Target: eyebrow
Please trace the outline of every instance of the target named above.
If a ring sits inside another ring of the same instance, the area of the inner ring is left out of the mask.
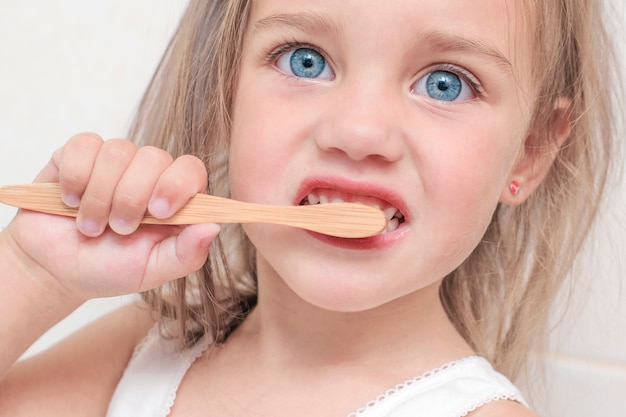
[[[428,44],[430,44],[432,49],[439,52],[445,52],[450,51],[455,52],[460,51],[487,57],[504,67],[510,72],[513,73],[513,66],[510,60],[496,47],[480,39],[474,39],[448,34],[441,32],[430,32],[425,35]]]
[[[430,31],[418,37],[424,39],[431,49],[438,52],[465,52],[486,57],[506,68],[509,72],[513,73],[513,66],[510,60],[496,47],[480,39],[473,39],[437,31]],[[267,16],[254,23],[253,32],[258,32],[275,29],[282,27],[289,27],[305,32],[329,34],[333,36],[339,36],[340,27],[335,24],[333,20],[324,15],[305,12],[299,13],[280,13]]]
[[[334,36],[338,34],[339,28],[332,20],[323,15],[305,12],[299,13],[286,13],[274,14],[263,18],[256,22],[253,27],[253,32],[257,32],[282,27],[290,27],[305,32],[328,34]]]

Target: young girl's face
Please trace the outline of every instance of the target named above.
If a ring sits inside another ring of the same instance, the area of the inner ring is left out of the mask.
[[[287,205],[312,204],[329,200],[354,201],[383,208],[390,219],[387,233],[363,240],[343,240],[276,225],[249,225],[244,228],[257,249],[259,283],[262,295],[264,285],[324,308],[345,311],[369,309],[406,296],[437,282],[459,265],[478,244],[509,181],[523,143],[531,114],[530,47],[516,0],[442,0],[436,1],[322,0],[299,2],[288,0],[254,0],[252,6],[236,93],[230,167],[232,197],[260,203]]]

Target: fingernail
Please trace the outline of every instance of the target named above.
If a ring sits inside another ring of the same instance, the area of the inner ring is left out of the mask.
[[[82,233],[87,236],[99,236],[101,229],[99,223],[93,220],[89,219],[80,219],[78,222],[78,227],[81,232]]]
[[[166,218],[171,215],[169,202],[165,199],[157,198],[150,202],[148,207],[149,211],[154,217],[159,218]]]
[[[66,205],[70,207],[75,208],[79,206],[81,201],[80,197],[76,195],[71,194],[69,195],[63,195],[63,200]]]
[[[124,235],[131,234],[134,230],[134,225],[129,221],[122,218],[116,217],[110,219],[109,223],[112,230],[119,234]]]

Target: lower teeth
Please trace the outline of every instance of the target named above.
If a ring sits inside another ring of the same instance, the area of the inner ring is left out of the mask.
[[[395,218],[393,218],[387,222],[387,225],[384,232],[387,233],[392,232],[398,229],[400,223],[398,219],[394,217]]]

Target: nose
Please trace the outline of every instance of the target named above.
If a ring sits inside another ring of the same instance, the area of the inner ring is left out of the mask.
[[[404,98],[401,93],[391,88],[381,81],[377,82],[370,79],[367,83],[353,82],[349,83],[345,82],[338,86],[329,96],[325,108],[324,119],[315,136],[317,146],[321,151],[340,153],[355,161],[361,161],[370,159],[391,162],[399,160],[404,154],[406,141],[408,137],[404,124]]]

